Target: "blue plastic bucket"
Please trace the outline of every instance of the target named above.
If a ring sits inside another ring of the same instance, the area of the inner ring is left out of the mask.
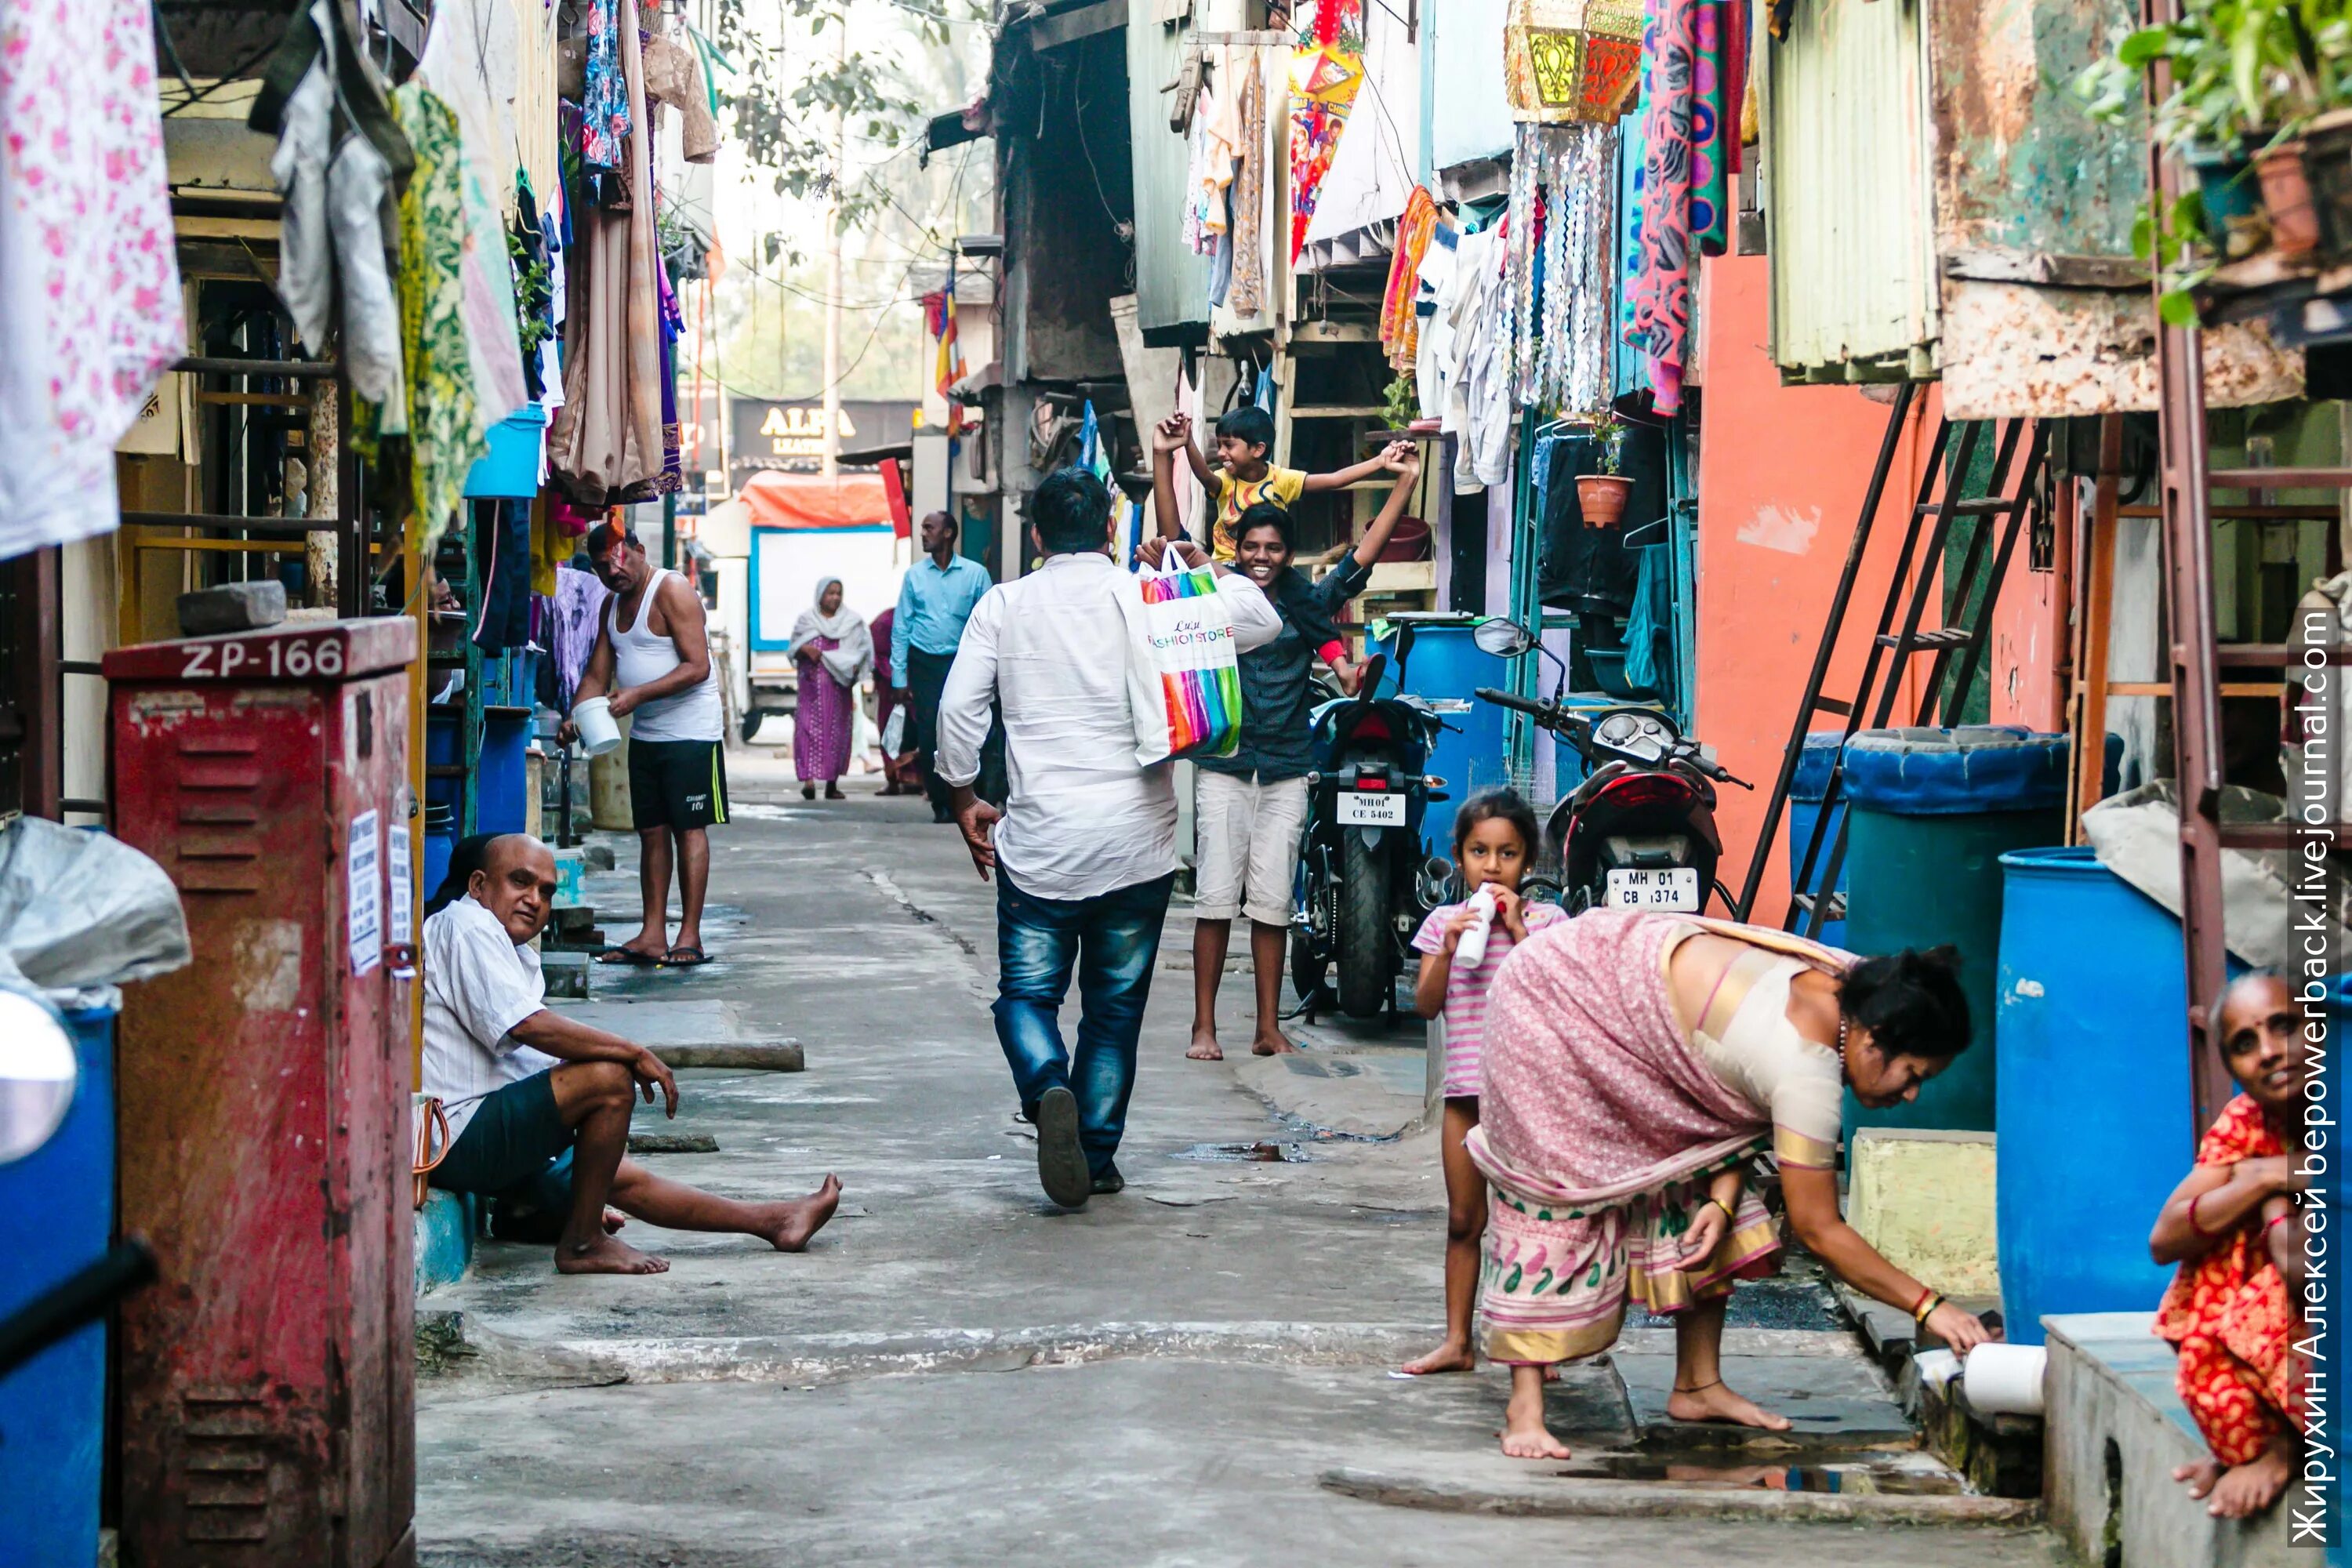
[[[2008,1338],[2040,1344],[2044,1314],[2154,1310],[2174,1272],[2151,1261],[2147,1240],[2160,1207],[2194,1162],[2185,969],[2179,921],[2098,862],[2088,847],[2016,850],[2001,857],[2004,882],[1997,1002],[1997,1241]]]
[[[43,1564],[88,1564],[97,1562],[107,1354],[104,1326],[91,1323],[0,1380],[0,1561]],[[51,1141],[29,1157],[0,1169],[0,1308],[3,1317],[106,1253],[113,1226],[115,1180],[114,1009],[96,1008],[64,1015],[77,1050],[79,1078],[68,1112]]]

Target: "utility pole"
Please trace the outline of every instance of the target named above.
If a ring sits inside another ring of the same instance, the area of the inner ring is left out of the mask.
[[[833,119],[832,161],[825,215],[826,267],[823,347],[823,439],[821,472],[828,480],[837,476],[839,452],[843,247],[841,231],[842,191],[845,170],[845,113],[836,105]],[[845,70],[849,58],[846,6],[836,18],[836,64]]]

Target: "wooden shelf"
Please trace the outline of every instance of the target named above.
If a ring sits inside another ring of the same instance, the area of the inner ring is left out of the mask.
[[[1386,417],[1387,410],[1383,405],[1304,405],[1291,406],[1286,412],[1291,419],[1325,419],[1335,420]]]
[[[2210,488],[2246,490],[2269,490],[2296,489],[2341,489],[2352,487],[2352,468],[2266,468],[2212,470],[2207,478]]]

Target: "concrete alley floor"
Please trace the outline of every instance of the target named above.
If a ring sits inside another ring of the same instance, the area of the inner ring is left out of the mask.
[[[1318,1137],[1317,1123],[1393,1131],[1418,1114],[1417,1063],[1295,1074],[1249,1065],[1244,975],[1226,982],[1226,1064],[1187,1062],[1189,915],[1179,900],[1156,984],[1121,1167],[1128,1190],[1066,1215],[1045,1201],[992,1031],[993,894],[920,800],[876,799],[870,779],[847,802],[803,804],[772,763],[738,767],[735,821],[714,834],[712,964],[690,973],[598,971],[597,1002],[727,1001],[750,1032],[800,1039],[805,1073],[684,1072],[677,1122],[640,1107],[638,1130],[710,1134],[717,1152],[647,1156],[658,1171],[739,1196],[797,1196],[832,1170],[845,1184],[841,1214],[803,1257],[632,1225],[626,1237],[673,1260],[652,1279],[559,1278],[547,1250],[486,1243],[474,1276],[420,1300],[418,1543],[432,1568],[860,1563],[1441,1563],[1482,1554],[1633,1552],[1722,1564],[2048,1564],[2059,1560],[2039,1531],[1677,1519],[1527,1517],[1559,1468],[1514,1464],[1495,1451],[1505,1382],[1500,1372],[1402,1382],[1387,1371],[1437,1333],[1444,1202],[1433,1135]],[[1903,1434],[1899,1415],[1849,1335],[1808,1320],[1801,1328],[1734,1327],[1731,1379],[1832,1448]],[[1553,1395],[1554,1426],[1584,1455],[1633,1443],[1637,1422],[1655,1423],[1672,1363],[1666,1331],[1636,1329],[1611,1368],[1574,1369]],[[607,833],[620,866],[590,880],[608,941],[635,931],[634,843]],[[1218,1147],[1267,1142],[1294,1157],[1271,1163],[1224,1158]],[[1412,1492],[1432,1508],[1365,1500]],[[1358,1032],[1314,1030],[1316,1047]]]

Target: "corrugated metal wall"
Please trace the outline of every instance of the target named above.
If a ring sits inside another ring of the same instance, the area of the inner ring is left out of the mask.
[[[1132,162],[1138,322],[1148,342],[1162,346],[1206,340],[1208,259],[1187,247],[1181,237],[1189,153],[1189,140],[1170,130],[1169,116],[1173,96],[1159,90],[1181,70],[1188,28],[1181,23],[1163,23],[1156,18],[1165,7],[1139,3],[1132,5],[1127,33],[1129,120],[1133,134]]]
[[[1765,60],[1768,239],[1772,264],[1771,356],[1791,378],[1835,381],[1892,379],[1932,374],[1939,329],[1930,204],[1929,142],[1919,0],[1808,0],[1793,9],[1787,39],[1769,45]]]

